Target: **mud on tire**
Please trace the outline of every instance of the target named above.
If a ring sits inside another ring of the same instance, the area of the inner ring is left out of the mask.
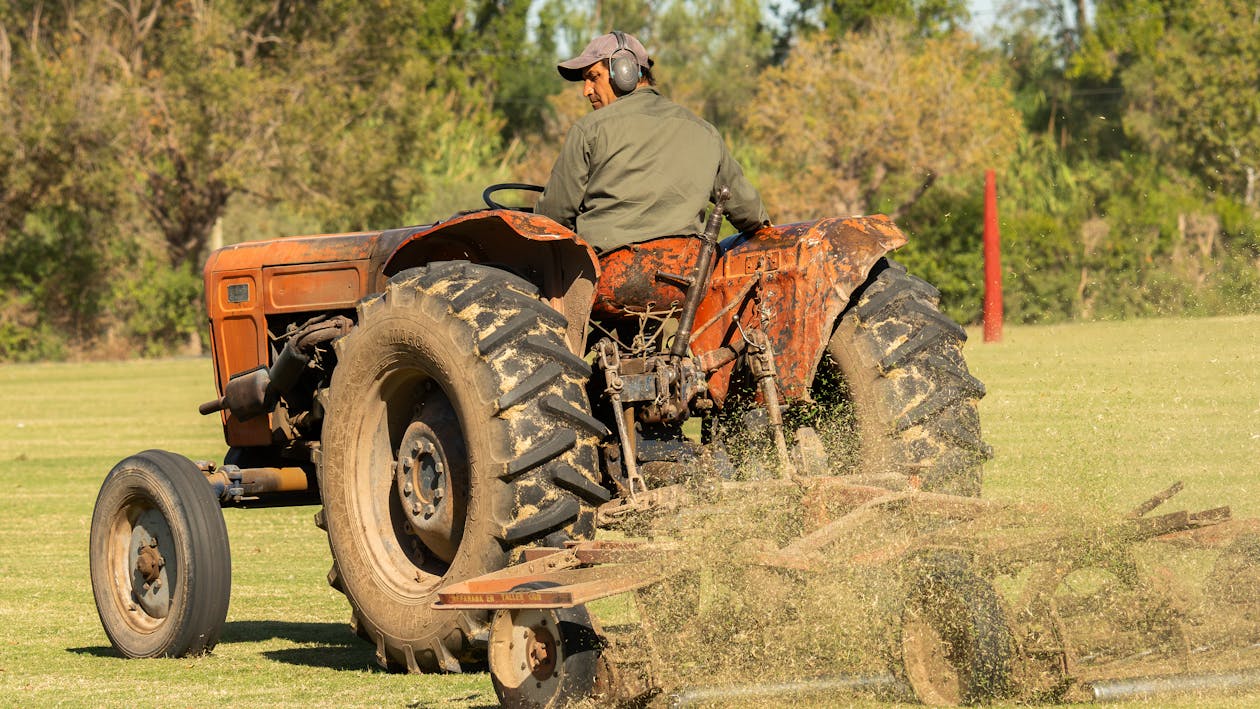
[[[566,319],[538,299],[536,288],[525,280],[491,267],[446,261],[394,275],[385,292],[361,302],[357,328],[336,344],[338,360],[329,391],[319,472],[324,506],[316,521],[327,530],[334,563],[328,581],[350,601],[354,631],[376,645],[376,660],[386,668],[412,671],[461,671],[461,661],[480,661],[485,649],[486,615],[429,609],[440,586],[505,567],[514,549],[536,543],[590,538],[594,531],[594,506],[609,497],[597,483],[596,442],[607,430],[591,417],[584,387],[591,368],[565,346]]]
[[[981,438],[977,404],[986,391],[980,381],[971,376],[961,353],[966,331],[939,310],[939,291],[928,283],[906,273],[903,266],[885,258],[876,265],[864,286],[854,293],[850,306],[842,315],[829,342],[824,362],[838,369],[852,402],[862,471],[870,473],[894,472],[917,476],[924,490],[974,496],[980,493],[982,464],[992,453]]]

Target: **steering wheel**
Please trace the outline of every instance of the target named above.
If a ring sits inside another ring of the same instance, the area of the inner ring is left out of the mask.
[[[492,199],[492,195],[496,192],[508,190],[516,190],[529,191],[541,193],[544,189],[544,186],[525,183],[497,183],[489,186],[482,192],[482,198],[485,204],[492,209],[506,209],[531,213],[534,211],[533,206],[517,207],[507,206],[499,203]]]

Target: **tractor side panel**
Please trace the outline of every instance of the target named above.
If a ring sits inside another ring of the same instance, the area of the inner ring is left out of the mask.
[[[206,281],[207,308],[210,315],[211,345],[217,387],[220,397],[231,375],[252,370],[268,362],[266,326],[261,294],[262,284],[262,270],[258,268],[211,273],[207,272]],[[259,417],[246,421],[238,421],[226,409],[222,412],[226,442],[232,446],[258,446],[271,444],[271,435],[268,417]]]
[[[293,238],[237,244],[215,252],[207,261],[204,276],[216,385],[220,397],[230,377],[271,363],[267,317],[279,315],[349,310],[376,285],[371,276],[378,233],[365,233]],[[236,420],[226,409],[222,414],[226,441],[230,446],[267,446],[273,442],[270,416],[261,416],[245,421]]]
[[[293,266],[277,266],[264,269],[263,276],[265,289],[264,310],[268,314],[336,310],[353,308],[356,302],[368,293],[367,287],[368,277],[366,260],[327,264],[308,264]]]
[[[806,398],[837,317],[880,257],[905,243],[905,238],[888,217],[878,216],[825,220],[766,228],[726,240],[711,277],[709,291],[698,306],[691,344],[692,353],[699,355],[742,340],[739,325],[763,328],[771,341],[784,394],[791,398]],[[601,320],[635,318],[638,311],[666,312],[682,306],[686,287],[670,276],[691,276],[701,241],[693,237],[666,237],[620,247],[600,255],[601,274],[592,315]],[[726,398],[735,364],[731,361],[711,374],[709,380],[710,395],[720,403]]]

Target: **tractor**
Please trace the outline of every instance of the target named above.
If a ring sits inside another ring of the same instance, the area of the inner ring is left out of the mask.
[[[886,216],[835,218],[768,227],[719,239],[725,195],[719,192],[703,235],[656,238],[598,253],[577,234],[545,217],[496,201],[508,184],[486,189],[485,206],[426,226],[236,243],[212,253],[203,271],[217,396],[199,411],[221,417],[228,451],[220,464],[153,449],[128,457],[109,471],[96,501],[90,532],[91,581],[101,621],[114,649],[130,658],[206,653],[216,645],[229,604],[231,563],[222,506],[321,505],[313,521],[327,533],[332,560],[327,582],[348,598],[352,631],[375,647],[375,660],[390,671],[455,672],[486,662],[493,611],[441,609],[439,590],[522,562],[532,549],[567,549],[592,542],[602,521],[661,504],[655,492],[686,480],[702,467],[744,485],[796,479],[831,476],[863,489],[907,489],[967,500],[978,496],[988,448],[981,439],[977,405],[985,390],[963,361],[964,330],[940,311],[938,290],[888,258],[907,238]]]

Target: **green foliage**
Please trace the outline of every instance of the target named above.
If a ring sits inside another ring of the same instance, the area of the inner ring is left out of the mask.
[[[1096,26],[1072,61],[1069,77],[1118,78],[1124,89],[1124,130],[1161,160],[1197,175],[1206,185],[1243,198],[1250,170],[1253,191],[1246,197],[1253,207],[1257,205],[1254,182],[1260,156],[1260,15],[1250,0],[1177,0],[1173,2],[1146,0],[1111,0],[1099,3]]]
[[[964,323],[980,321],[983,295],[983,187],[982,180],[964,180],[960,185],[948,183],[930,192],[912,208],[899,223],[909,238],[909,244],[894,255],[913,274],[926,280],[940,290],[942,309],[956,321]]]
[[[653,56],[657,64],[654,70],[671,98],[691,107],[701,116],[720,127],[735,131],[741,129],[749,112],[749,101],[760,83],[762,70],[770,63],[773,37],[764,21],[758,0],[696,0],[669,2],[660,12],[651,37]]]
[[[879,209],[898,219],[939,180],[974,174],[1009,154],[1019,132],[1018,117],[1010,108],[1011,97],[1001,65],[978,49],[973,39],[960,33],[925,39],[916,39],[905,25],[886,24],[864,34],[853,33],[839,43],[820,35],[800,42],[784,65],[764,71],[748,120],[748,137],[756,142],[774,176],[762,189],[772,199],[771,216],[785,222],[831,214],[849,215]]]
[[[1053,135],[1026,136],[1020,141],[1008,172],[999,176],[998,185],[1003,268],[1004,302],[1007,318],[1015,322],[1038,322],[1055,321],[1076,315],[1080,310],[1079,293],[1082,259],[1085,251],[1091,250],[1102,225],[1092,224],[1088,243],[1083,238],[1085,224],[1094,213],[1093,196],[1101,178],[1093,169],[1092,163],[1076,166],[1055,146]]]
[[[30,298],[10,293],[0,292],[0,361],[21,362],[61,359],[65,353],[65,345],[62,335],[48,324],[39,322],[37,310],[31,306]]]
[[[140,343],[140,354],[147,357],[169,355],[188,345],[190,338],[200,335],[204,328],[201,279],[188,264],[175,268],[167,268],[152,259],[145,259],[134,266],[130,278],[116,280],[111,297],[113,317],[119,322],[122,335],[129,341]]]
[[[1066,75],[1065,67],[1076,50],[1082,30],[1079,16],[1074,24],[1065,13],[1062,3],[1051,1],[1037,1],[1016,7],[1002,38],[1002,44],[1015,86],[1015,106],[1024,117],[1026,127],[1032,135],[1044,135],[1072,160],[1116,159],[1128,148],[1127,139],[1122,129],[1122,88],[1116,77]]]
[[[916,35],[926,37],[948,34],[963,27],[969,18],[966,0],[799,0],[793,3],[785,3],[776,7],[783,30],[779,43],[781,57],[785,54],[795,36],[822,28],[831,37],[839,39],[852,32],[866,33],[880,23],[894,21],[911,27]]]
[[[662,91],[712,121],[726,136],[779,222],[875,210],[893,215],[913,240],[899,257],[941,289],[946,310],[964,322],[980,317],[980,178],[985,168],[999,170],[1007,317],[1021,323],[1155,314],[1235,312],[1256,306],[1260,254],[1260,18],[1247,0],[1102,0],[1092,15],[1076,0],[1014,0],[1000,41],[989,47],[963,32],[968,13],[962,0],[806,0],[802,2],[689,0],[434,0],[175,3],[11,0],[0,10],[0,360],[172,350],[197,331],[196,277],[217,224],[227,243],[294,233],[373,229],[428,222],[477,205],[483,184],[513,178],[544,181],[566,127],[588,108],[555,73],[555,62],[613,27],[637,34],[651,51]]]
[[[474,28],[471,34],[468,58],[474,74],[491,104],[501,111],[503,118],[503,137],[508,140],[541,133],[550,114],[548,99],[559,88],[553,78],[556,74],[552,59],[556,53],[555,23],[549,15],[542,16],[533,42],[529,40],[528,21],[532,0],[481,0],[474,6]]]

